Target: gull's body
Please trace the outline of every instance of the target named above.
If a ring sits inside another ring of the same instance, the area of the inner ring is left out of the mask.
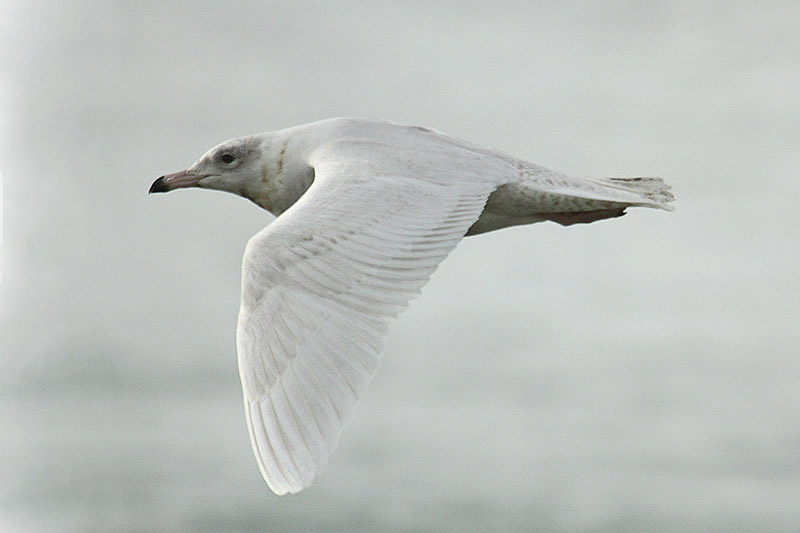
[[[337,443],[343,421],[377,369],[388,322],[418,294],[436,268],[463,237],[515,225],[551,220],[565,225],[620,216],[630,205],[668,209],[672,196],[659,178],[595,179],[569,177],[498,151],[483,148],[428,129],[360,119],[331,119],[275,132],[235,139],[215,147],[187,170],[158,178],[151,188],[152,193],[193,186],[229,191],[247,198],[279,217],[247,243],[242,268],[242,298],[237,331],[238,360],[250,439],[263,477],[277,495],[305,489],[323,469]]]

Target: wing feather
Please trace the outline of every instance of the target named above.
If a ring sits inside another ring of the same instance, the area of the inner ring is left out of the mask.
[[[496,184],[473,176],[448,184],[440,179],[423,180],[424,171],[387,173],[370,167],[363,157],[354,157],[351,164],[338,153],[315,164],[315,182],[302,198],[248,243],[243,263],[242,302],[237,333],[239,364],[248,427],[259,468],[269,487],[278,494],[293,493],[307,487],[325,466],[339,439],[342,423],[377,371],[388,321],[402,311],[427,282],[431,274],[476,221]]]

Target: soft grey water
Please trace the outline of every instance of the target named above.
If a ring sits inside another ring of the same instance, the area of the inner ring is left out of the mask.
[[[431,2],[412,6],[366,2],[325,3],[4,2],[0,16],[0,161],[4,192],[0,332],[0,531],[577,530],[796,530],[800,528],[800,216],[796,206],[800,189],[800,45],[798,4],[584,2],[572,4]],[[569,173],[612,176],[661,175],[673,184],[678,200],[676,213],[633,210],[626,218],[571,228],[542,224],[471,238],[463,242],[389,334],[382,369],[349,424],[327,470],[309,490],[293,497],[274,497],[261,480],[250,450],[241,404],[234,349],[240,258],[245,241],[271,218],[240,198],[204,191],[182,191],[153,198],[144,194],[155,176],[183,168],[212,145],[231,137],[341,115],[376,117],[433,127]]]

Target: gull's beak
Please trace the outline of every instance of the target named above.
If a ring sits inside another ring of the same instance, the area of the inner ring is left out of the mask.
[[[189,173],[186,169],[181,171],[161,176],[153,182],[147,194],[155,193],[168,192],[174,189],[196,186],[200,180],[207,176],[207,174],[199,174]]]

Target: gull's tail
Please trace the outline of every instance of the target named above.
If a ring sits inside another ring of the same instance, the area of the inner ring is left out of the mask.
[[[667,183],[658,177],[601,178],[572,177],[550,171],[541,167],[536,167],[524,173],[520,182],[503,185],[492,193],[479,220],[469,230],[466,235],[474,235],[510,226],[528,224],[549,220],[566,226],[622,216],[628,207],[647,207],[672,211],[674,198]]]
[[[627,207],[647,207],[671,211],[675,209],[671,204],[674,200],[674,196],[670,191],[671,187],[660,178],[654,177],[636,177],[634,178],[585,178],[594,186],[572,194],[581,199],[574,201],[567,210],[543,214],[545,219],[553,221],[565,226],[580,223],[588,223],[604,219],[623,216]]]
[[[636,177],[634,178],[605,178],[592,180],[606,187],[617,190],[635,194],[641,198],[641,202],[630,203],[630,205],[634,205],[657,208],[671,211],[675,209],[671,204],[674,200],[674,196],[670,191],[671,187],[660,178],[654,177]]]

